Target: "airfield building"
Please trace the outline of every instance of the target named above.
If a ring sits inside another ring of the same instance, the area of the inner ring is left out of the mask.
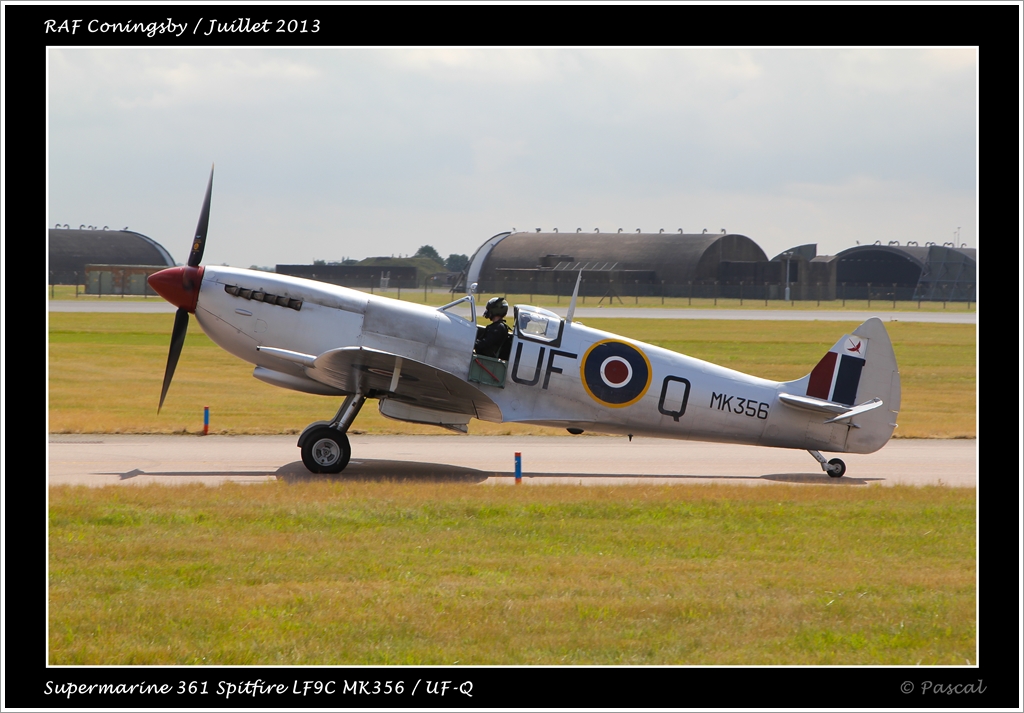
[[[321,265],[315,264],[277,264],[275,272],[354,288],[414,288],[418,285],[416,266],[397,266],[330,264]]]
[[[579,294],[612,299],[630,296],[720,297],[758,299],[784,299],[787,285],[793,300],[878,299],[975,301],[976,297],[976,251],[965,247],[905,244],[855,246],[832,256],[818,256],[816,244],[797,246],[770,259],[750,237],[724,232],[715,234],[651,233],[605,233],[513,232],[494,235],[475,252],[453,290],[464,290],[476,283],[476,292],[515,294],[548,294],[571,295],[580,271],[584,272]]]
[[[771,260],[788,264],[792,300],[872,299],[946,301],[976,301],[976,249],[951,244],[919,246],[914,242],[900,246],[895,240],[884,246],[879,241],[872,245],[861,245],[846,249],[833,256],[817,256],[815,244],[799,246],[778,254]]]
[[[761,295],[766,284],[778,284],[782,278],[780,265],[770,262],[761,248],[747,236],[723,232],[718,234],[646,233],[569,233],[515,232],[496,235],[481,246],[471,258],[462,284],[477,284],[477,291],[516,294],[572,294],[579,272],[584,271],[579,294],[610,298],[639,295],[694,296],[735,296],[746,286],[748,297],[754,297],[753,286],[759,286]]]
[[[49,229],[49,284],[85,285],[87,294],[155,294],[148,286],[146,279],[149,274],[175,265],[173,258],[164,247],[151,238],[133,231],[86,228],[72,229],[66,227]]]

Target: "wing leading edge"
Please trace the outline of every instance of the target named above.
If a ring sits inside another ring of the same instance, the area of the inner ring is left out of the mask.
[[[457,376],[421,362],[388,352],[362,347],[343,347],[327,351],[317,356],[268,347],[257,347],[261,352],[302,365],[307,376],[319,382],[349,393],[365,393],[376,392],[381,396],[433,410],[470,415],[482,420],[500,422],[502,418],[500,409],[486,394]]]

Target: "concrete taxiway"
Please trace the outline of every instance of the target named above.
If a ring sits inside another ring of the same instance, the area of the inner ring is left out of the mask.
[[[352,434],[350,438],[354,454],[348,467],[338,478],[357,481],[454,482],[490,484],[513,484],[515,452],[522,453],[522,484],[677,484],[694,483],[864,485],[943,485],[967,487],[977,486],[977,440],[893,440],[873,455],[844,454],[848,474],[837,479],[827,477],[809,454],[803,451],[656,439],[594,436],[564,437],[536,436],[377,436]],[[301,464],[295,436],[49,435],[48,478],[49,484],[121,485],[205,483],[211,486],[225,482],[256,483],[279,479],[299,483],[313,478]]]

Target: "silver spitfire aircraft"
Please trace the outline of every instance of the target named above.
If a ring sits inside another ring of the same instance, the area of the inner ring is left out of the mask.
[[[195,315],[205,333],[223,349],[255,365],[253,376],[274,386],[344,399],[333,419],[311,423],[297,439],[304,465],[313,473],[341,473],[352,454],[346,433],[367,399],[377,399],[380,412],[390,418],[466,432],[471,417],[493,422],[520,422],[567,429],[571,433],[595,432],[721,442],[807,450],[830,477],[841,477],[847,468],[840,458],[826,459],[820,452],[872,453],[885,445],[895,430],[901,395],[900,378],[891,342],[881,321],[873,317],[836,342],[805,377],[784,383],[763,379],[573,322],[574,294],[566,319],[542,308],[518,304],[513,311],[513,331],[498,358],[475,354],[476,306],[472,294],[435,309],[315,281],[259,271],[200,264],[206,242],[213,174],[212,170],[187,266],[164,269],[148,278],[153,289],[177,308],[160,400],[162,406],[182,348],[190,314]],[[458,304],[470,308],[470,320],[452,311]]]

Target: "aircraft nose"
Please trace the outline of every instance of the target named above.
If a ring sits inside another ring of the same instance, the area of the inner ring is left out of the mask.
[[[170,303],[193,314],[197,304],[204,267],[178,266],[159,271],[150,275],[147,280],[151,288]]]

